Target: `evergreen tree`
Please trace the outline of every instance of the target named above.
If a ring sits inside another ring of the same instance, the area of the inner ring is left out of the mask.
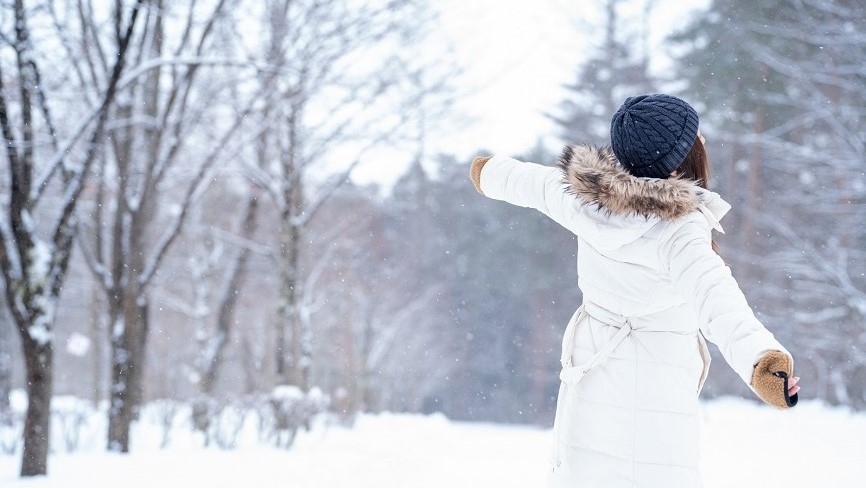
[[[461,419],[548,423],[552,417],[558,378],[559,345],[566,322],[579,302],[574,270],[576,244],[572,235],[536,211],[518,208],[485,198],[477,194],[468,180],[468,167],[450,159],[443,159],[439,177],[428,183],[426,200],[430,203],[412,219],[421,222],[418,241],[426,241],[428,251],[420,255],[428,264],[423,279],[442,283],[439,304],[450,319],[441,326],[456,339],[453,350],[456,366],[450,374],[447,386],[430,398],[429,407]],[[539,149],[522,159],[553,165],[554,156]],[[394,197],[405,194],[395,189]]]
[[[642,44],[632,42],[633,36],[629,27],[629,19],[622,18],[616,8],[623,0],[604,0],[605,18],[603,26],[604,34],[601,43],[590,57],[578,67],[575,82],[565,86],[569,93],[567,97],[560,105],[559,115],[548,115],[562,128],[561,136],[566,142],[587,141],[602,145],[609,143],[609,119],[627,96],[652,92],[655,84],[648,71],[649,64],[647,42],[644,37]]]

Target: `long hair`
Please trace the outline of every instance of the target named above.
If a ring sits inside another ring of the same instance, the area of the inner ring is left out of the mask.
[[[704,145],[701,141],[700,137],[696,137],[694,142],[690,150],[681,164],[676,171],[678,178],[693,180],[697,182],[700,187],[708,190],[709,176],[709,162]]]
[[[710,174],[709,167],[709,162],[705,147],[699,136],[697,136],[689,152],[686,156],[683,162],[676,170],[677,178],[692,180],[696,181],[701,188],[708,189],[709,179]],[[719,255],[719,247],[714,239],[712,242],[712,249]]]

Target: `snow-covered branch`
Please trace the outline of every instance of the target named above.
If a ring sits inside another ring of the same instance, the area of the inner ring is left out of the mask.
[[[168,249],[178,236],[192,204],[200,193],[206,188],[209,181],[206,177],[217,161],[225,157],[224,150],[233,139],[234,135],[243,122],[246,114],[250,112],[248,108],[237,116],[234,122],[221,138],[219,143],[206,155],[195,174],[179,206],[179,210],[154,248],[154,252],[139,277],[138,282],[141,288],[145,288],[153,277]]]

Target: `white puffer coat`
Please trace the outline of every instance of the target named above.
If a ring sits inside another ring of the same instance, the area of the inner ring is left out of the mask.
[[[487,161],[480,174],[480,187],[485,196],[541,211],[578,236],[578,275],[584,301],[568,325],[563,340],[561,385],[554,428],[554,464],[549,486],[593,488],[694,488],[700,486],[698,397],[711,360],[703,337],[716,344],[729,364],[748,385],[755,365],[766,351],[777,350],[787,353],[754,315],[725,263],[711,248],[711,232],[731,207],[716,194],[683,180],[636,178],[622,170],[609,150],[586,145],[566,148],[558,169],[498,156]]]

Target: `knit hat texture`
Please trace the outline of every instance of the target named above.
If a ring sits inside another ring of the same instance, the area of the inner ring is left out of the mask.
[[[643,177],[666,178],[681,165],[697,137],[699,119],[695,110],[686,102],[679,98],[664,94],[652,94],[627,98],[611,119],[611,141],[613,152],[626,170],[636,176]]]

